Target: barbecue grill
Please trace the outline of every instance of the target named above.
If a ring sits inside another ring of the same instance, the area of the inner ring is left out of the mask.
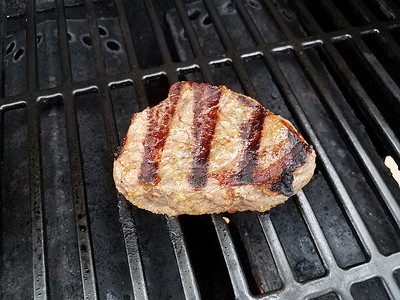
[[[392,0],[324,0],[318,1],[224,0],[184,1],[72,0],[2,1],[0,5],[1,74],[0,116],[1,198],[0,299],[352,299],[400,299],[400,187],[383,161],[390,156],[400,166],[400,125],[400,4]],[[259,100],[266,108],[290,120],[314,147],[317,153],[317,169],[311,182],[297,195],[266,213],[240,212],[232,214],[168,217],[137,209],[117,195],[112,178],[113,156],[124,137],[133,113],[156,104],[167,96],[169,86],[180,79],[219,84]]]

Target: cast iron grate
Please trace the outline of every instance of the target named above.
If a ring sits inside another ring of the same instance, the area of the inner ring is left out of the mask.
[[[399,166],[400,64],[400,4],[390,0],[312,1],[211,0],[115,1],[4,1],[0,1],[1,112],[1,252],[0,297],[22,299],[72,298],[98,299],[233,299],[399,299],[400,237],[400,188],[383,162],[390,155]],[[165,217],[138,210],[116,195],[112,179],[113,155],[124,136],[132,114],[165,98],[169,86],[177,80],[190,80],[221,84],[260,100],[266,107],[290,120],[314,146],[318,154],[318,167],[310,184],[284,204],[262,214],[250,212],[204,216]]]

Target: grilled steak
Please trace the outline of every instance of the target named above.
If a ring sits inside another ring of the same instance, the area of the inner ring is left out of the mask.
[[[168,98],[156,106],[134,114],[124,143],[114,163],[114,178],[117,190],[135,205],[153,212],[171,215],[216,213],[235,210],[240,211],[250,210],[265,211],[282,202],[302,188],[312,177],[315,167],[315,153],[312,148],[287,120],[268,111],[253,99],[231,91],[224,86],[187,82],[178,82],[171,87]]]

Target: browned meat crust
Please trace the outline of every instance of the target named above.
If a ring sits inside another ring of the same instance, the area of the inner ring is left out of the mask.
[[[118,191],[135,205],[156,213],[165,213],[170,215],[215,213],[234,210],[242,211],[247,210],[264,211],[284,201],[303,187],[312,177],[315,167],[315,153],[312,148],[288,121],[268,111],[253,99],[231,91],[225,87],[191,82],[178,82],[171,87],[168,98],[155,107],[147,109],[134,115],[124,143],[114,163],[114,178]]]

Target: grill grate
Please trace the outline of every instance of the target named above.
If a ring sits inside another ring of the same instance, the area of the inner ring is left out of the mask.
[[[4,1],[0,1],[0,55],[2,61],[0,106],[1,208],[0,298],[163,299],[167,298],[264,299],[400,299],[399,281],[400,255],[400,188],[382,161],[391,155],[400,166],[399,128],[397,120],[400,110],[399,72],[400,50],[399,28],[400,4],[390,0],[312,1],[211,0],[197,1],[78,1]],[[317,169],[311,183],[285,203],[264,214],[250,212],[204,216],[169,217],[156,215],[135,208],[116,195],[112,179],[112,157],[125,134],[132,114],[165,98],[169,85],[179,80],[203,81],[223,85],[260,100],[266,107],[290,120],[313,145],[318,155]]]

